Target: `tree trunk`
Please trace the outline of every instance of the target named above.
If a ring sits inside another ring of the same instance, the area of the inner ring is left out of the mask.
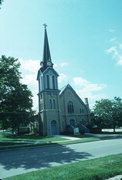
[[[17,131],[17,135],[19,135],[20,131],[19,132],[20,128],[18,126]]]
[[[114,123],[113,127],[113,131],[115,134],[116,125]]]

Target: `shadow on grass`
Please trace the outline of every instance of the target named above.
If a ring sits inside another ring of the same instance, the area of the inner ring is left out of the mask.
[[[32,134],[17,135],[15,135],[11,133],[10,133],[2,132],[4,133],[0,133],[0,140],[4,140],[2,141],[6,140],[10,141],[8,140],[15,141],[36,141],[36,140],[41,142],[42,141],[60,141],[65,140],[67,139],[62,139],[64,138],[54,136],[50,137],[43,137],[38,135]]]
[[[3,171],[9,173],[10,170],[14,168],[17,169],[14,171],[17,171],[18,168],[23,168],[27,170],[32,169],[38,169],[46,167],[50,167],[56,165],[67,163],[69,163],[83,159],[89,159],[92,155],[88,153],[84,152],[78,152],[64,145],[59,145],[57,146],[39,147],[38,148],[26,149],[20,149],[16,151],[14,150],[12,151],[0,152],[0,163],[3,167]]]
[[[20,139],[26,139],[24,138],[29,139],[33,139],[31,138],[36,139],[42,139],[44,138],[38,135],[31,134],[19,135],[15,135],[11,133],[5,133],[4,132],[3,137],[7,138],[18,139],[22,138]]]

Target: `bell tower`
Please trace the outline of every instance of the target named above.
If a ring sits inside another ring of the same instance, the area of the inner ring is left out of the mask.
[[[51,58],[50,50],[49,45],[47,33],[47,26],[48,25],[44,24],[44,43],[43,54],[43,58],[40,64],[40,68],[39,68],[37,77],[38,83],[38,96],[39,112],[40,130],[40,134],[42,134],[44,136],[48,136],[55,135],[60,133],[60,121],[59,102],[59,92],[60,92],[58,88],[58,73],[54,70],[53,65]]]

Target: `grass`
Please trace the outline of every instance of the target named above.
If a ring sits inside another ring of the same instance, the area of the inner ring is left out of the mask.
[[[36,136],[32,134],[29,134],[18,136],[13,135],[11,132],[0,132],[0,141],[3,141],[1,142],[0,143],[0,150],[7,149],[23,148],[26,147],[43,146],[49,144],[47,145],[69,144],[78,143],[89,142],[101,140],[113,139],[114,138],[122,137],[122,134],[118,134],[114,136],[114,133],[113,135],[109,134],[100,134],[103,136],[97,137],[91,136],[87,136],[83,135],[75,136],[73,137],[78,137],[81,139],[75,140],[70,140],[65,138],[59,137],[61,136],[48,137],[44,137]],[[42,144],[34,144],[31,142],[44,143]],[[3,146],[8,146],[10,145],[12,147],[5,147]],[[11,142],[11,145],[9,141],[13,141],[16,143]],[[27,141],[29,143],[31,144],[26,144]],[[24,140],[25,142],[23,142]]]
[[[9,132],[9,133],[4,132],[0,132],[0,141],[31,141],[36,142],[34,141],[39,142],[49,142],[60,141],[64,141],[67,139],[60,137],[56,136],[52,137],[43,137],[37,136],[30,134],[25,135],[17,136],[14,135]]]
[[[113,177],[113,176],[122,174],[122,154],[117,154],[119,155],[113,155],[95,159],[73,163],[68,164],[55,167],[53,167],[41,170],[35,171],[28,173],[8,178],[4,179],[6,180],[24,180],[22,179],[31,180],[72,180],[104,180],[107,178]]]
[[[0,142],[0,147],[3,146],[18,145],[20,145],[20,143],[16,143],[8,142]],[[21,145],[25,145],[25,143],[21,143]]]

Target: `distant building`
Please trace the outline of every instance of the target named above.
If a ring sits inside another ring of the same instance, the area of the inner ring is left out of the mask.
[[[84,128],[89,124],[90,120],[90,115],[88,101],[87,97],[84,103],[72,87],[68,84],[64,89],[60,90],[58,88],[58,74],[53,67],[48,40],[46,26],[45,24],[44,37],[44,43],[43,58],[40,64],[41,67],[39,68],[37,77],[39,90],[38,96],[39,110],[40,133],[44,136],[48,136],[60,134],[71,130],[75,127]]]

